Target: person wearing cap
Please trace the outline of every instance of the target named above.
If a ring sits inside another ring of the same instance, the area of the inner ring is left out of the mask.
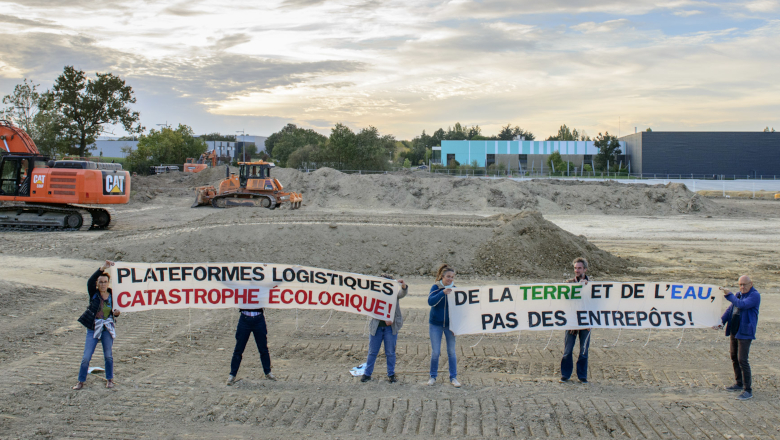
[[[253,334],[259,353],[265,376],[269,380],[277,380],[272,372],[272,368],[269,350],[267,344],[267,328],[264,316],[264,309],[241,309],[236,332],[236,345],[232,356],[230,373],[226,384],[231,387],[235,382],[237,373],[241,363],[244,350],[251,334]]]
[[[360,380],[362,382],[366,382],[370,381],[379,351],[383,343],[386,357],[388,382],[393,383],[397,382],[395,371],[397,334],[403,325],[403,317],[398,300],[394,306],[394,316],[392,320],[383,320],[372,318],[369,324],[369,339],[368,356],[364,373]],[[402,279],[396,280],[401,286],[401,290],[396,297],[399,300],[407,295],[408,287]],[[382,278],[393,279],[388,274],[381,274]]]

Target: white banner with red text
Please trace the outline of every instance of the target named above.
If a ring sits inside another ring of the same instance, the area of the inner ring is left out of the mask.
[[[388,319],[393,315],[400,286],[396,281],[379,277],[300,266],[279,264],[248,263],[137,263],[116,262],[111,269],[111,283],[114,307],[123,312],[130,312],[159,309],[200,308],[208,309],[225,308],[256,309],[262,308],[301,309],[329,309],[365,315],[379,319]]]
[[[520,330],[567,330],[593,328],[658,329],[703,328],[720,324],[722,296],[716,286],[697,284],[640,282],[591,282],[586,285],[580,284],[540,284],[455,288],[447,296],[450,324],[450,329],[456,334],[499,333]]]

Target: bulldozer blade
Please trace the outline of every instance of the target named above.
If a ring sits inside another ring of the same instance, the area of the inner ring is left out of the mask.
[[[194,208],[200,206],[207,205],[208,203],[203,200],[202,193],[199,189],[196,192],[196,197],[194,202],[190,208]]]

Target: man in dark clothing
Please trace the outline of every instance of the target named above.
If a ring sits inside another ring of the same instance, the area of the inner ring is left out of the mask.
[[[579,335],[580,350],[577,362],[577,376],[581,383],[587,383],[588,353],[591,329],[583,329],[581,330],[569,330],[565,332],[564,351],[563,357],[561,361],[561,377],[559,381],[562,383],[568,383],[574,368],[573,361],[573,348]],[[578,256],[573,262],[575,277],[566,281],[568,283],[577,283],[588,284],[589,278],[586,273],[588,269],[588,263],[586,259]]]
[[[263,309],[246,310],[242,309],[240,315],[236,332],[236,344],[232,358],[230,375],[227,381],[227,385],[233,385],[242,359],[242,355],[249,339],[250,334],[254,334],[255,341],[258,348],[263,369],[267,379],[272,380],[277,380],[271,371],[271,363],[270,356],[267,344],[267,329]]]
[[[760,294],[753,286],[752,280],[746,275],[739,278],[739,288],[740,292],[735,295],[726,288],[721,288],[726,298],[731,304],[721,318],[722,324],[714,328],[721,329],[725,323],[725,333],[730,339],[730,353],[735,374],[736,384],[725,388],[729,391],[742,392],[736,399],[741,400],[747,400],[753,397],[752,392],[752,375],[748,359],[751,343],[755,338],[760,302]]]

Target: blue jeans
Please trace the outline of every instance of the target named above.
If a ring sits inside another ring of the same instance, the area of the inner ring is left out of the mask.
[[[429,332],[432,348],[430,370],[430,377],[436,378],[438,374],[439,357],[441,352],[441,347],[442,335],[446,338],[450,380],[456,378],[457,374],[456,342],[454,333],[448,328],[429,323]]]
[[[384,341],[385,352],[387,364],[387,376],[393,376],[396,359],[396,349],[397,335],[393,335],[391,326],[386,327],[378,327],[376,331],[375,335],[369,337],[369,343],[367,363],[364,374],[368,377],[372,375],[377,356]]]
[[[80,367],[78,378],[78,382],[85,382],[87,378],[89,364],[98,343],[98,339],[94,339],[94,330],[87,330],[84,352]],[[113,380],[113,360],[112,353],[113,339],[108,331],[104,329],[101,334],[100,342],[102,343],[105,365],[105,369],[106,379]]]
[[[254,334],[255,341],[259,352],[262,365],[265,374],[271,373],[271,363],[269,351],[267,344],[267,331],[266,322],[263,314],[253,317],[240,314],[236,332],[236,344],[231,362],[231,366],[230,375],[236,376],[242,360],[242,356],[250,336],[250,334]]]
[[[590,340],[590,330],[578,330],[574,335],[567,330],[565,333],[565,345],[563,357],[561,363],[561,377],[564,379],[570,379],[573,369],[573,350],[577,338],[579,335],[580,347],[579,356],[577,362],[577,377],[582,380],[587,380],[588,360],[588,352]]]

